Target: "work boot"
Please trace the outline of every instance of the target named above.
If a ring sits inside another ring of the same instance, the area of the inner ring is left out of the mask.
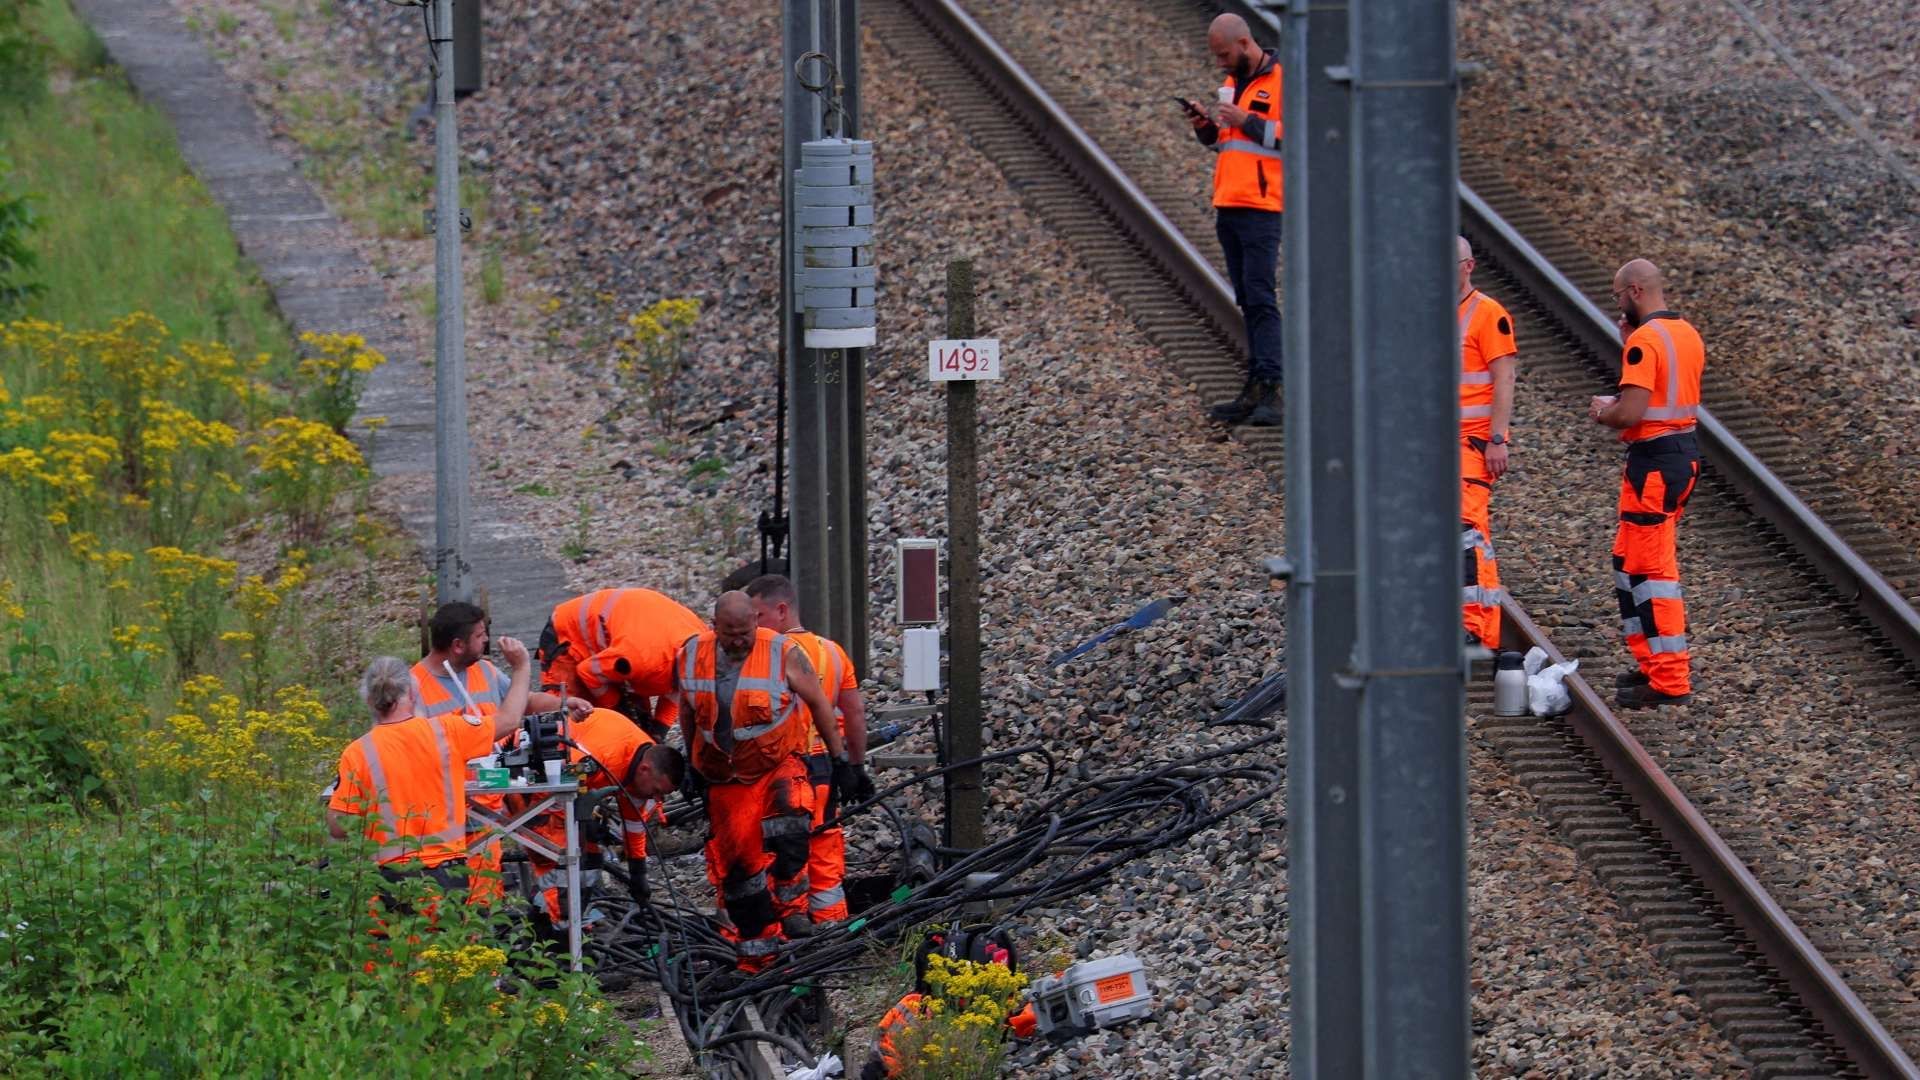
[[[1655,690],[1649,685],[1641,685],[1619,689],[1616,694],[1616,705],[1623,709],[1640,709],[1668,705],[1685,705],[1691,702],[1691,694],[1669,695]]]
[[[1261,382],[1256,384],[1257,389],[1255,405],[1247,420],[1248,426],[1268,428],[1282,426],[1283,420],[1278,395],[1279,383]]]
[[[1649,685],[1649,677],[1641,670],[1635,668],[1617,675],[1615,679],[1616,690],[1624,690],[1632,687]]]
[[[786,916],[782,919],[782,930],[789,939],[799,939],[813,936],[815,929],[814,925],[805,913]]]
[[[1215,404],[1209,408],[1208,414],[1211,419],[1229,424],[1237,424],[1247,419],[1254,412],[1257,402],[1257,383],[1249,376],[1238,396],[1233,401]]]

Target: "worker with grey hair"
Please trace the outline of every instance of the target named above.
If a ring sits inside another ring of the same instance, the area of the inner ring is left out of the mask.
[[[362,833],[377,845],[375,859],[389,880],[425,875],[445,889],[464,887],[467,852],[465,762],[492,753],[494,743],[519,727],[527,706],[531,661],[526,646],[514,638],[500,638],[499,648],[510,669],[510,684],[504,700],[490,718],[471,711],[449,712],[431,718],[414,715],[409,666],[397,658],[381,656],[367,666],[359,690],[373,717],[373,728],[347,747],[340,758],[337,783],[328,803],[328,830],[335,839],[346,840],[348,817],[363,818]]]

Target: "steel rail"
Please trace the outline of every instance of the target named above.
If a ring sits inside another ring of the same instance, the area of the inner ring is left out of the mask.
[[[1920,1071],[1765,888],[1584,680],[1570,679],[1576,703],[1574,728],[1666,841],[1674,847],[1839,1047],[1869,1076],[1920,1080]],[[1015,111],[1036,128],[1065,163],[1219,330],[1244,348],[1244,329],[1229,286],[1170,221],[1028,73],[953,0],[901,0]],[[1763,518],[1776,527],[1907,655],[1920,664],[1920,615],[1704,407],[1698,421],[1710,459]],[[1467,228],[1598,357],[1618,350],[1618,332],[1593,303],[1465,184],[1459,186]],[[1502,607],[1514,631],[1558,660],[1562,654],[1510,599]],[[1222,6],[1273,27],[1270,10],[1230,0]]]

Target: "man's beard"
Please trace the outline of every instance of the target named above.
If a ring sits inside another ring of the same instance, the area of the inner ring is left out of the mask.
[[[1257,69],[1259,57],[1243,55],[1235,62],[1234,73],[1236,80],[1244,80],[1251,77]]]

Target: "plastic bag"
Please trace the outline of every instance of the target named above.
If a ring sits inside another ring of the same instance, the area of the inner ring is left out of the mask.
[[[836,1055],[829,1053],[822,1056],[814,1066],[797,1066],[787,1074],[787,1080],[826,1080],[831,1077],[840,1077],[844,1075],[844,1066]]]
[[[1570,693],[1565,684],[1565,679],[1577,670],[1579,661],[1573,660],[1547,666],[1547,655],[1542,648],[1535,646],[1523,658],[1523,668],[1527,677],[1529,709],[1533,715],[1542,717],[1562,715],[1571,709]]]

